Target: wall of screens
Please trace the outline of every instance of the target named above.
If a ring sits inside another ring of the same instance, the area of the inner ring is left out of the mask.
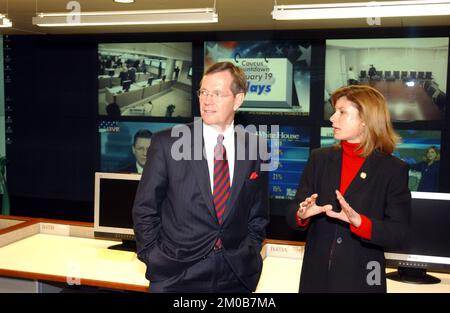
[[[311,150],[333,143],[328,119],[332,111],[328,98],[333,90],[350,82],[374,86],[386,96],[396,129],[402,140],[394,154],[411,164],[410,184],[411,190],[419,190],[433,184],[420,185],[425,176],[421,167],[429,154],[436,152],[439,166],[434,177],[433,191],[450,192],[450,177],[444,174],[450,170],[449,135],[450,116],[446,94],[448,89],[448,28],[433,28],[415,29],[413,37],[407,28],[397,29],[229,32],[210,32],[184,33],[182,39],[176,33],[78,36],[9,36],[11,82],[5,87],[10,99],[13,134],[7,148],[10,191],[21,215],[40,215],[24,205],[39,200],[42,208],[51,208],[40,216],[57,218],[63,216],[64,200],[78,203],[84,212],[73,209],[73,219],[92,221],[94,171],[131,172],[141,146],[135,146],[137,133],[143,134],[143,142],[151,143],[151,134],[177,124],[190,122],[199,114],[197,92],[204,68],[216,61],[228,60],[241,66],[249,78],[247,99],[236,115],[236,125],[279,125],[279,132],[265,136],[280,136],[282,145],[274,152],[279,154],[281,167],[270,174],[271,214],[281,220],[286,206],[293,196]],[[29,155],[30,145],[35,155]]]

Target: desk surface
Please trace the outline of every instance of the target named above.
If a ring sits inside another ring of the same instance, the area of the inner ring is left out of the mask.
[[[145,265],[137,259],[135,253],[106,249],[110,246],[118,243],[114,241],[83,238],[42,234],[37,234],[0,248],[0,268],[15,271],[34,273],[46,275],[65,277],[73,282],[76,278],[93,280],[107,282],[147,287],[149,283],[145,278]]]

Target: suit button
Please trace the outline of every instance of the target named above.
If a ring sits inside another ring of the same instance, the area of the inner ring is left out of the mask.
[[[342,237],[338,237],[336,241],[338,243],[336,244],[341,244],[343,240]]]

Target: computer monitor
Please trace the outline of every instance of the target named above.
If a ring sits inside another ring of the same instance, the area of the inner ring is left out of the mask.
[[[125,80],[124,82],[123,80],[122,87],[123,91],[128,92],[131,86],[132,82],[131,80]]]
[[[386,251],[385,255],[387,267],[393,267],[397,268],[397,272],[389,273],[387,277],[394,280],[413,283],[439,283],[439,279],[428,274],[427,271],[450,273],[450,251],[449,247],[450,229],[450,193],[442,193],[412,192],[412,208],[410,222],[410,238],[403,249],[393,250]]]
[[[114,77],[115,71],[114,69],[110,69],[109,71],[108,69],[108,75],[112,77],[113,75]]]
[[[108,248],[112,249],[130,251],[136,251],[134,231],[133,230],[132,209],[135,195],[141,176],[140,174],[124,174],[96,172],[95,177],[94,214],[94,236],[97,238],[112,240],[122,240],[122,244],[114,245]]]

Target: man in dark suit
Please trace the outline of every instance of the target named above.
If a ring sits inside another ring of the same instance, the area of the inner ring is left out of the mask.
[[[147,152],[150,146],[151,142],[152,132],[146,129],[140,129],[135,133],[132,147],[132,151],[135,158],[135,161],[119,171],[125,173],[137,173],[142,174],[144,166],[146,162],[147,156]]]
[[[184,132],[181,139],[173,135],[177,128],[154,134],[145,167],[136,195],[133,211],[134,229],[136,237],[138,258],[147,265],[146,277],[150,280],[150,292],[249,292],[255,290],[262,270],[261,246],[265,236],[265,228],[268,222],[268,200],[267,173],[261,170],[261,158],[249,148],[257,141],[257,137],[246,132],[238,132],[233,123],[235,112],[244,100],[246,89],[245,75],[241,69],[228,62],[213,64],[205,73],[198,92],[202,119],[188,125],[181,126]],[[187,144],[182,147],[183,158],[178,153],[180,140]]]

